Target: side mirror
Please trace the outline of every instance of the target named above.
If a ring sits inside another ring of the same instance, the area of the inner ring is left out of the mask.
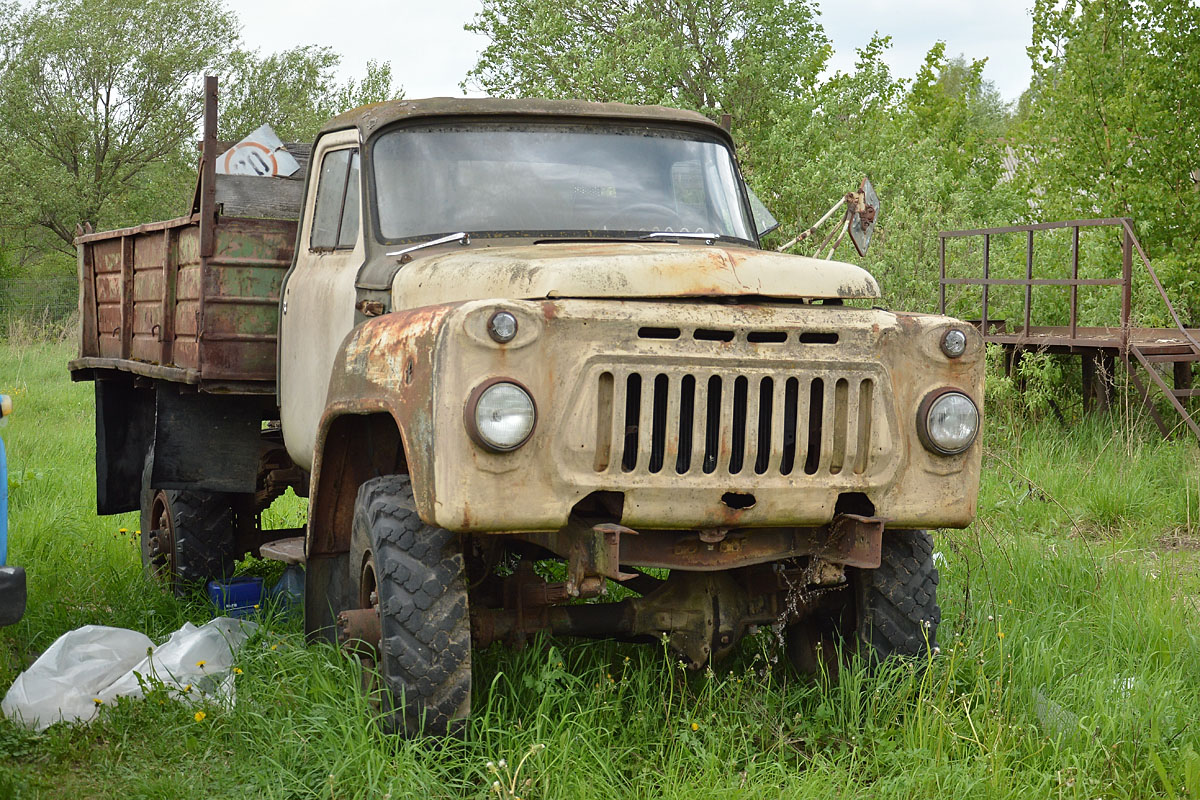
[[[847,195],[846,200],[850,212],[849,235],[860,256],[865,256],[871,240],[880,209],[878,196],[869,179],[864,178],[858,191]]]

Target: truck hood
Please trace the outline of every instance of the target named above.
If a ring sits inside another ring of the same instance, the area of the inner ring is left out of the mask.
[[[392,284],[393,308],[410,308],[459,301],[496,298],[517,299],[566,298],[644,298],[746,296],[864,299],[879,298],[879,286],[868,272],[851,264],[739,247],[708,246],[697,244],[604,242],[544,244],[518,246],[458,248],[418,258],[398,270]]]

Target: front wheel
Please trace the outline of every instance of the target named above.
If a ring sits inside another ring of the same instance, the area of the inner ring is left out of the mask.
[[[895,530],[883,533],[880,567],[873,569],[847,568],[847,588],[839,592],[839,601],[832,606],[791,626],[787,633],[787,650],[790,661],[801,675],[813,678],[825,673],[834,679],[855,654],[872,666],[897,658],[911,658],[924,655],[935,647],[940,614],[936,593],[939,576],[934,564],[932,539],[926,531]]]
[[[408,476],[393,475],[371,479],[362,484],[357,496],[353,520],[351,552],[362,557],[351,559],[351,580],[357,587],[361,607],[378,609],[381,637],[378,646],[378,667],[385,686],[385,706],[393,729],[411,736],[421,733],[440,735],[456,732],[469,714],[471,695],[471,638],[465,570],[460,536],[422,522],[416,511]]]
[[[923,655],[936,646],[936,634],[941,615],[936,595],[939,578],[933,558],[933,538],[925,531],[898,530],[884,533],[880,568],[856,570],[854,574],[858,651],[870,661],[882,661],[894,657],[913,657]]]

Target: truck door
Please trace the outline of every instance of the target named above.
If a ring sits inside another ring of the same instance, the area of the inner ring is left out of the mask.
[[[364,261],[361,204],[361,173],[357,131],[352,129],[324,135],[317,143],[313,156],[313,171],[304,206],[294,266],[285,279],[280,329],[279,378],[281,421],[287,450],[296,464],[311,470],[318,427],[325,405],[332,366],[339,346],[354,325],[355,278]]]

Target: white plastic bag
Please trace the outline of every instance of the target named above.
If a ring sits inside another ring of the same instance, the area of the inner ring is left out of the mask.
[[[62,635],[13,683],[0,706],[5,715],[39,731],[58,721],[91,721],[101,705],[120,697],[142,697],[145,689],[161,684],[176,696],[214,699],[230,705],[233,701],[232,665],[234,653],[257,628],[254,623],[222,616],[199,627],[186,623],[158,648],[146,635],[126,629],[89,625]]]

